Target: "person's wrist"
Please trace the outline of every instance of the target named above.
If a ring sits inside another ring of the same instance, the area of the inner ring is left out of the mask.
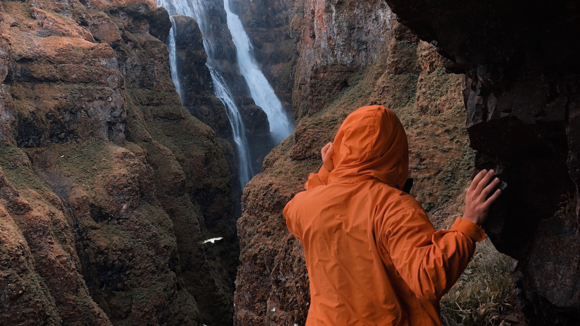
[[[470,222],[479,226],[481,226],[478,219],[475,218],[468,215],[464,215],[462,218],[462,219]]]
[[[485,232],[482,227],[466,219],[462,218],[458,218],[454,223],[451,230],[456,230],[461,232],[470,238],[474,241],[477,242],[481,241],[485,239]]]

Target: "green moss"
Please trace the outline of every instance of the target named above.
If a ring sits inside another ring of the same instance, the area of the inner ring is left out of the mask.
[[[386,103],[387,106],[395,110],[413,105],[415,101],[417,89],[418,74],[403,74],[401,75],[394,75],[390,76],[392,86],[391,91],[388,95],[389,97]]]
[[[0,147],[0,165],[2,168],[4,173],[12,186],[19,190],[29,188],[39,192],[49,191],[46,186],[30,168],[30,161],[27,156],[26,153],[19,148],[15,147]]]
[[[296,41],[293,39],[286,39],[281,42],[279,50],[279,57],[280,55],[279,61],[282,62],[288,62],[292,61],[295,57],[297,52],[296,47]]]
[[[342,109],[346,109],[349,113],[361,106],[366,105],[374,89],[374,85],[378,76],[372,73],[373,67],[370,67],[364,70],[359,71],[346,78],[348,87],[344,88],[341,92],[336,95],[334,94],[329,94],[328,103],[323,112],[338,111],[339,113]]]
[[[418,43],[406,41],[407,40],[397,40],[394,45],[395,49],[393,49],[393,53],[394,51],[398,57],[408,58],[407,60],[417,61],[417,54],[416,56],[417,51]]]
[[[112,165],[113,161],[112,151],[117,146],[110,143],[92,141],[76,145],[55,145],[50,148],[59,156],[56,163],[58,168],[66,176],[74,177],[74,182],[82,186],[87,191],[91,192],[94,188],[94,184],[96,176],[108,174],[113,169]]]

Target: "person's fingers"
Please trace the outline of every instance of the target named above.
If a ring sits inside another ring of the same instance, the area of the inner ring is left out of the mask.
[[[332,143],[330,143],[326,144],[321,150],[321,152],[323,159],[327,154],[328,150],[331,144]]]
[[[481,180],[486,175],[487,171],[486,169],[482,170],[477,174],[473,180],[469,189],[470,190],[475,190],[477,186]]]
[[[487,173],[481,180],[477,186],[476,190],[475,188],[477,194],[481,193],[484,188],[486,187],[494,176],[494,170],[489,170]]]
[[[488,208],[501,194],[502,193],[500,189],[497,189],[492,196],[489,197],[485,203],[485,204]]]
[[[331,142],[330,145],[327,151],[327,155],[330,156],[332,156],[333,152],[333,146]]]
[[[485,200],[489,194],[490,194],[500,181],[498,178],[496,178],[488,184],[483,190],[482,193],[481,193]]]

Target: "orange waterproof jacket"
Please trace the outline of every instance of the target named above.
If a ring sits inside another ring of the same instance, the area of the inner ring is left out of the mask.
[[[284,208],[288,229],[304,244],[306,264],[309,273],[311,302],[306,326],[374,325],[440,325],[439,300],[457,280],[473,255],[476,241],[485,239],[484,231],[477,225],[459,218],[450,230],[436,232],[420,204],[402,190],[408,175],[408,149],[405,131],[395,114],[383,106],[371,106],[358,109],[347,117],[335,137],[333,161],[335,167],[330,174],[323,166],[317,174],[311,174],[305,186],[307,190],[296,195]]]

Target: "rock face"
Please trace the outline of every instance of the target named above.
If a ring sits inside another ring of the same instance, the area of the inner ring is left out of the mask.
[[[231,324],[233,310],[232,296],[238,251],[231,180],[224,150],[213,130],[192,116],[182,107],[169,73],[167,49],[164,45],[171,25],[167,12],[152,1],[31,1],[0,3],[0,216],[0,325],[112,325],[163,324],[172,325]],[[221,242],[202,244],[204,239],[223,236]]]
[[[519,261],[515,273],[516,283],[520,290],[519,302],[531,325],[580,325],[580,232],[578,210],[578,186],[580,182],[580,132],[580,64],[577,59],[580,54],[580,44],[570,41],[580,34],[579,1],[532,2],[525,6],[517,1],[469,1],[458,4],[447,1],[410,1],[386,0],[404,24],[412,28],[423,40],[435,42],[440,53],[452,60],[447,65],[448,71],[465,74],[463,95],[467,111],[467,124],[472,148],[477,150],[476,168],[495,168],[509,185],[486,226],[486,231],[498,249]]]
[[[313,1],[305,1],[303,10],[294,19],[293,25],[301,27],[300,50],[299,60],[297,64],[293,97],[294,115],[298,117],[315,114],[322,109],[328,100],[349,86],[348,78],[358,71],[367,67],[376,61],[379,55],[381,46],[389,38],[391,12],[384,2],[380,1],[373,2]]]
[[[392,108],[401,119],[407,130],[411,152],[411,176],[416,180],[412,192],[430,213],[436,225],[441,227],[460,214],[463,190],[467,184],[471,172],[473,153],[469,148],[465,129],[460,76],[445,74],[443,66],[444,60],[429,43],[422,42],[404,26],[397,23],[395,17],[383,1],[327,1],[295,2],[293,21],[296,27],[301,26],[297,48],[300,54],[295,69],[295,85],[293,89],[294,113],[297,122],[295,132],[267,156],[264,162],[264,172],[256,176],[246,187],[243,198],[243,213],[238,223],[241,252],[236,284],[234,325],[304,325],[309,307],[309,286],[302,245],[287,230],[282,210],[285,205],[297,192],[301,191],[309,173],[317,171],[321,167],[320,148],[332,138],[347,115],[361,106],[379,104]]]

